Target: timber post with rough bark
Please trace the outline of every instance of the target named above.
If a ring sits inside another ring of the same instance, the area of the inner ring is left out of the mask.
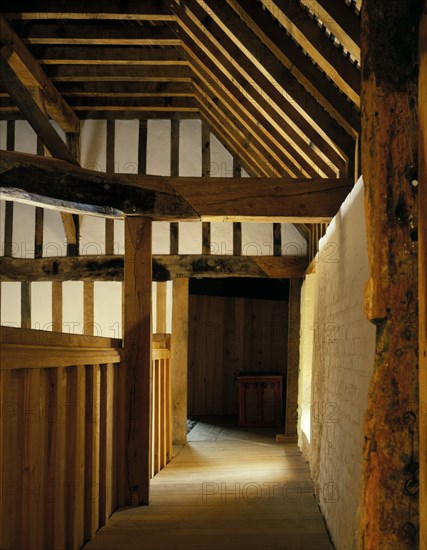
[[[371,382],[366,416],[360,526],[360,548],[367,550],[400,550],[417,548],[419,535],[418,498],[418,356],[417,285],[417,189],[411,182],[417,179],[417,59],[418,25],[421,3],[408,0],[366,0],[363,5],[361,43],[362,63],[362,169],[365,185],[365,198],[368,250],[371,276],[366,288],[365,304],[368,317],[377,327],[374,371]]]

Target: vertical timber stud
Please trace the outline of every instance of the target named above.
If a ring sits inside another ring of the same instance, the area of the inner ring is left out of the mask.
[[[424,9],[420,24],[419,47],[419,95],[418,99],[419,113],[419,152],[418,156],[419,166],[418,172],[419,180],[419,203],[418,207],[419,217],[418,235],[419,239],[419,355],[420,411],[420,526],[420,550],[427,550],[427,0],[425,0]]]
[[[202,132],[201,136],[202,140],[202,177],[211,177],[211,136],[209,128],[202,121]],[[202,254],[211,254],[211,226],[210,222],[202,222]]]
[[[179,156],[180,134],[180,121],[177,119],[171,119],[171,158],[170,173],[171,177],[179,176]],[[175,255],[179,254],[179,222],[171,222],[170,227],[170,254]]]
[[[173,423],[172,430],[173,444],[178,445],[184,445],[187,441],[187,402],[188,384],[187,380],[188,376],[188,317],[189,295],[189,279],[178,278],[173,280],[172,323],[171,354],[171,376],[172,398],[172,413]]]
[[[288,319],[288,356],[286,376],[286,392],[285,415],[285,436],[296,438],[297,434],[298,389],[299,361],[300,331],[300,306],[302,279],[294,279],[290,280],[289,294]]]
[[[126,492],[125,500],[128,505],[147,505],[149,501],[149,477],[150,436],[151,370],[151,344],[152,258],[151,254],[152,228],[151,221],[138,217],[126,217],[125,222],[125,265],[124,288],[124,346],[126,361],[126,440],[125,444]]]
[[[111,174],[115,172],[115,119],[107,119],[106,152],[106,171]],[[110,218],[105,218],[105,255],[114,255],[114,220]]]
[[[400,550],[417,548],[419,535],[418,446],[419,407],[418,402],[417,242],[417,189],[411,182],[417,178],[418,127],[417,120],[417,93],[418,23],[422,2],[409,0],[365,0],[362,9],[361,47],[362,67],[362,136],[361,141],[362,169],[365,185],[365,202],[370,279],[365,289],[365,305],[368,319],[376,325],[376,342],[374,370],[370,386],[365,424],[365,440],[361,504],[360,547],[366,550]]]
[[[241,222],[233,222],[233,255],[238,256],[242,255],[242,226]],[[233,178],[240,178],[242,174],[242,170],[241,166],[236,158],[233,158]]]

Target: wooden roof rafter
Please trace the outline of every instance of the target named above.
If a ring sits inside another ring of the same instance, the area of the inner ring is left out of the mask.
[[[302,114],[303,110],[298,110],[297,103],[292,100],[286,92],[265,76],[258,65],[236,46],[223,30],[209,19],[214,10],[220,12],[225,9],[224,4],[220,7],[212,2],[203,2],[210,14],[203,11],[195,0],[186,0],[185,9],[174,4],[172,9],[176,14],[180,27],[179,34],[183,40],[183,46],[190,55],[196,51],[198,59],[207,58],[221,71],[221,79],[224,87],[228,85],[238,89],[255,110],[254,119],[262,121],[260,128],[279,147],[292,165],[303,171],[315,167],[317,174],[332,175],[331,167],[336,165],[343,174],[345,161],[334,147],[337,142],[342,145],[347,155],[351,155],[353,148],[353,139],[337,125],[315,100],[312,106],[316,111],[317,121],[323,120],[324,127],[329,127],[322,137]],[[228,7],[227,24],[233,23],[232,28],[236,28],[233,18],[238,16]],[[272,58],[272,53],[258,41],[258,46]],[[303,87],[295,81],[300,94],[306,93]],[[329,133],[334,139],[328,143],[324,140]],[[304,101],[311,101],[312,97],[308,95]],[[239,27],[235,34],[243,32]],[[277,69],[283,74],[283,66]],[[253,36],[251,42],[259,40]],[[309,113],[311,107],[306,107]]]
[[[174,4],[173,10],[179,15],[179,26],[173,27],[182,39],[185,54],[191,61],[192,70],[197,73],[196,66],[203,64],[204,69],[209,73],[205,80],[208,84],[216,80],[219,96],[223,101],[234,102],[245,112],[243,123],[252,124],[254,134],[262,134],[261,139],[258,135],[257,138],[270,143],[270,151],[275,157],[275,162],[279,167],[286,158],[288,163],[286,169],[295,177],[313,175],[313,162],[309,162],[300,155],[302,149],[295,151],[294,147],[289,143],[287,134],[294,134],[292,127],[282,118],[278,124],[279,116],[274,110],[268,99],[259,92],[255,92],[256,102],[251,90],[251,83],[239,76],[228,55],[218,49],[218,44],[213,42],[197,22],[199,20]]]
[[[360,72],[334,44],[317,24],[298,0],[291,1],[285,0],[261,0],[265,7],[297,41],[301,46],[353,102],[360,108],[360,89],[361,85]]]
[[[235,65],[243,76],[246,71],[249,76],[249,82],[256,84],[275,109],[279,113],[304,136],[315,152],[329,163],[332,157],[338,163],[342,162],[335,151],[340,150],[344,155],[348,155],[348,146],[351,141],[346,133],[338,126],[305,89],[301,84],[271,53],[264,43],[245,25],[241,25],[241,20],[232,8],[226,3],[218,3],[213,0],[187,0],[186,5],[194,6],[201,3],[214,22],[208,20],[205,27],[215,39],[217,44],[221,44],[234,61]],[[203,17],[203,12],[198,8],[199,19]]]
[[[270,50],[283,66],[287,68],[322,107],[353,137],[360,133],[360,112],[345,95],[307,55],[301,50],[296,41],[289,36],[267,10],[265,10],[260,2],[244,2],[244,0],[226,0],[252,31]]]

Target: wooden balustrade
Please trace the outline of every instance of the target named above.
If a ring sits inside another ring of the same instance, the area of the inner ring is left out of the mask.
[[[153,381],[152,405],[151,410],[152,429],[151,434],[151,460],[150,467],[151,477],[153,477],[172,459],[172,413],[171,390],[171,366],[170,339],[169,335],[154,335],[152,355]]]
[[[122,359],[121,341],[96,337],[1,327],[1,432],[0,436],[1,482],[1,548],[24,548],[30,550],[61,548],[77,549],[93,537],[97,529],[104,524],[116,507],[115,448],[118,427],[116,422],[118,370]]]
[[[126,367],[120,340],[89,336],[0,327],[1,351],[0,392],[1,402],[0,447],[1,525],[0,548],[24,548],[28,550],[41,550],[57,548],[77,549],[90,540],[118,506],[117,463],[117,450],[123,428],[119,411],[119,372]],[[151,476],[155,475],[171,459],[172,449],[171,423],[170,344],[168,335],[155,335],[153,339],[153,383],[151,459]]]

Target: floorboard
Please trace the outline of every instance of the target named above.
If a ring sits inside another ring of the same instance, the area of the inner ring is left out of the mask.
[[[208,550],[220,548],[224,550],[264,550],[270,548],[288,550],[332,550],[321,513],[313,496],[313,488],[308,468],[295,444],[275,444],[275,429],[237,429],[234,419],[213,417],[199,421],[189,435],[189,441],[167,467],[154,477],[151,483],[151,503],[149,507],[123,508],[114,513],[107,526],[101,529],[94,540],[85,546],[85,550],[116,550],[120,548],[132,550]]]

